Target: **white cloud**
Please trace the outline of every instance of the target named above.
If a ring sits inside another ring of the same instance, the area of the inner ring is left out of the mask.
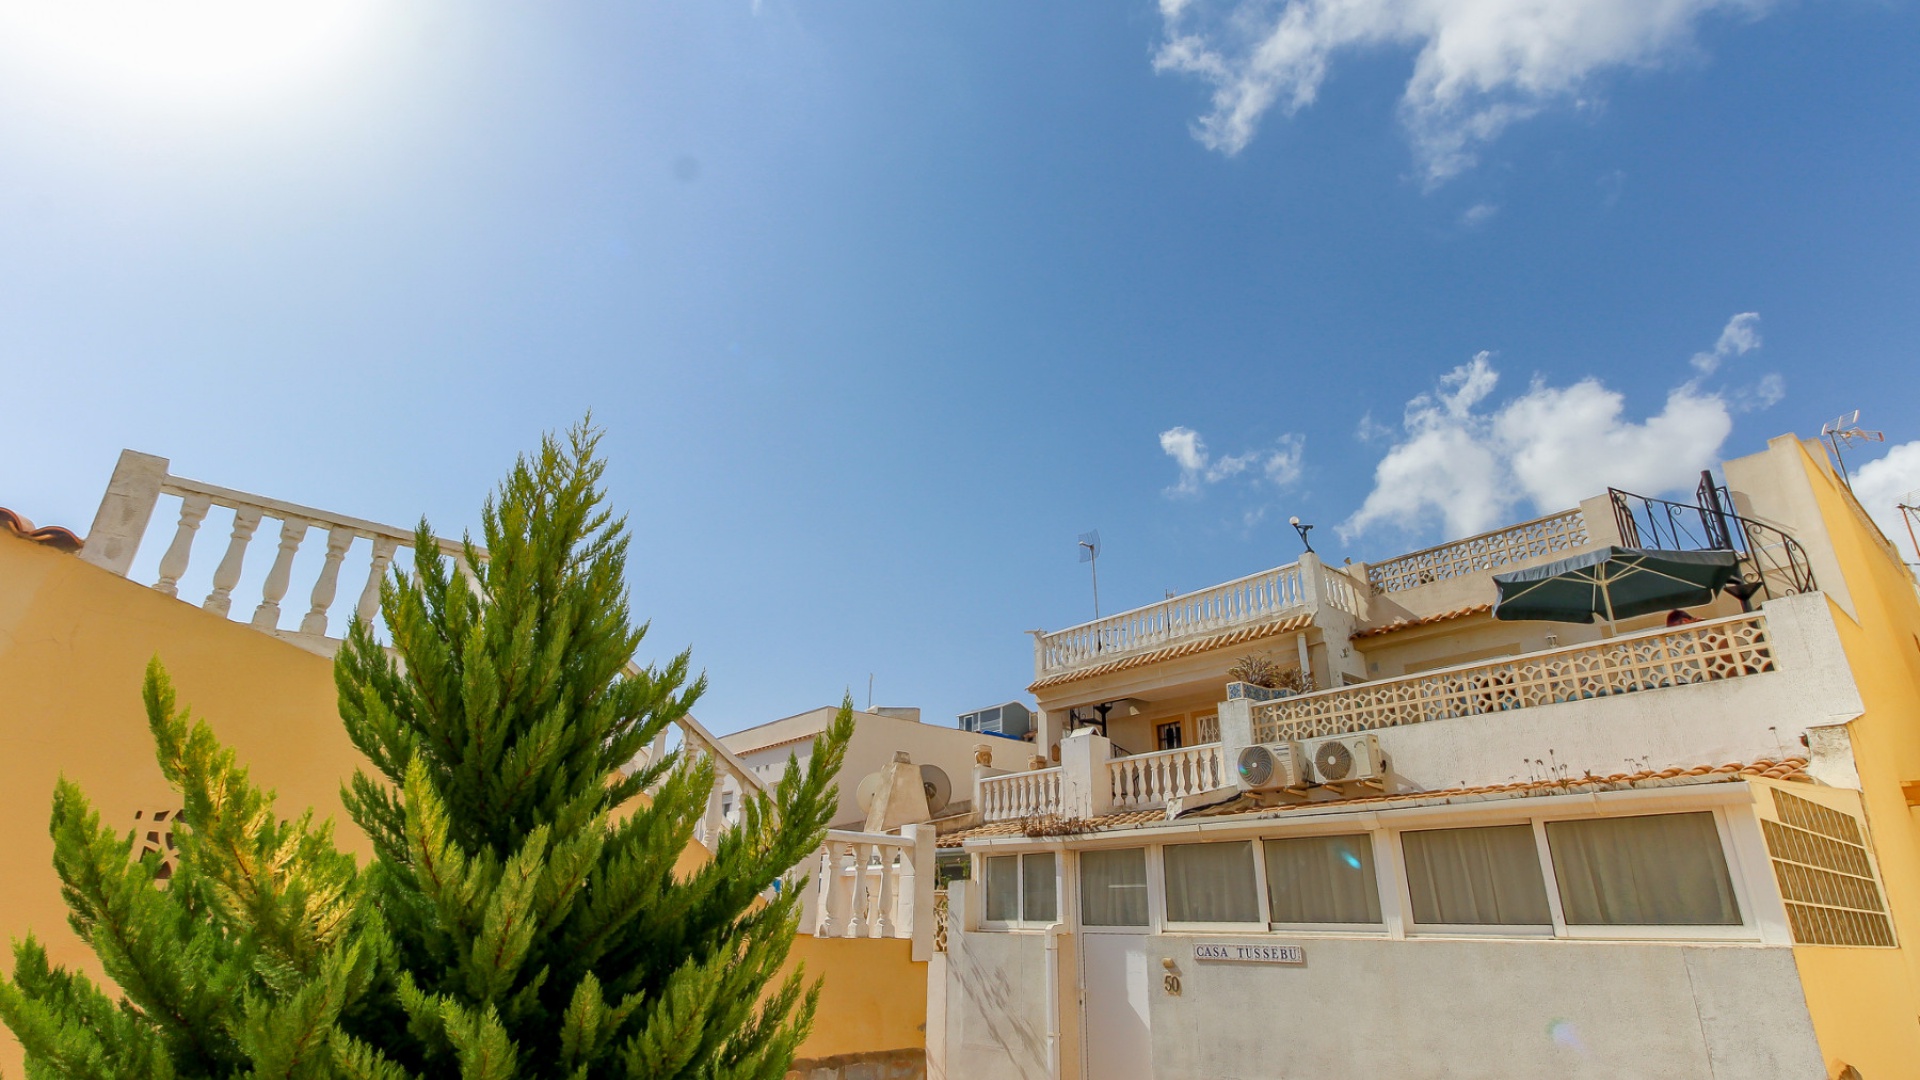
[[[1499,210],[1499,206],[1481,201],[1466,209],[1461,215],[1460,220],[1462,225],[1468,228],[1475,228],[1484,224],[1495,216]]]
[[[1389,46],[1418,50],[1400,102],[1400,116],[1428,181],[1439,181],[1474,164],[1476,151],[1510,126],[1557,102],[1581,103],[1592,76],[1611,68],[1652,65],[1690,46],[1695,25],[1717,11],[1758,14],[1769,0],[1161,0],[1165,36],[1154,59],[1156,70],[1195,75],[1213,86],[1211,109],[1194,124],[1194,134],[1205,146],[1232,155],[1249,144],[1263,116],[1274,107],[1289,115],[1311,104],[1338,55]]]
[[[1160,432],[1159,441],[1163,452],[1173,459],[1181,471],[1177,483],[1166,491],[1170,495],[1197,495],[1203,487],[1255,470],[1259,479],[1283,489],[1297,482],[1303,470],[1304,435],[1288,434],[1281,436],[1271,448],[1218,457],[1211,455],[1199,433],[1182,425]]]
[[[1743,355],[1761,346],[1762,340],[1759,328],[1760,316],[1753,311],[1734,315],[1724,327],[1712,351],[1695,353],[1691,361],[1692,365],[1703,374],[1714,373],[1723,361],[1730,357]]]
[[[1670,391],[1660,412],[1641,421],[1626,417],[1624,397],[1590,376],[1560,388],[1536,380],[1525,392],[1492,408],[1484,408],[1500,377],[1484,351],[1443,377],[1436,392],[1416,396],[1406,407],[1403,439],[1391,447],[1376,467],[1374,486],[1361,507],[1338,528],[1348,540],[1383,525],[1418,531],[1436,522],[1452,537],[1486,531],[1510,520],[1523,500],[1537,512],[1553,512],[1615,487],[1650,495],[1693,488],[1700,471],[1713,466],[1732,427],[1733,405],[1722,395],[1688,382]]]
[[[1912,496],[1920,489],[1920,440],[1894,446],[1882,457],[1858,467],[1852,474],[1852,488],[1855,496],[1880,527],[1883,533],[1898,546],[1908,560],[1920,560],[1897,504],[1904,501],[1909,505],[1920,505]]]

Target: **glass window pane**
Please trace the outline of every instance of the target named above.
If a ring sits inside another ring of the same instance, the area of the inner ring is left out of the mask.
[[[1086,851],[1079,854],[1082,922],[1092,926],[1146,926],[1148,921],[1147,882],[1144,848],[1101,851]]]
[[[1713,814],[1704,812],[1551,822],[1546,827],[1565,918],[1570,925],[1740,925],[1741,919]]]
[[[1532,826],[1507,826],[1413,831],[1402,834],[1414,922],[1424,924],[1549,926],[1551,917]]]
[[[1023,874],[1022,879],[1023,917],[1026,922],[1051,923],[1057,919],[1055,871],[1055,855],[1051,852],[1022,855]]]
[[[1366,834],[1306,837],[1266,841],[1264,845],[1267,871],[1270,921],[1278,923],[1323,923],[1378,924],[1382,921],[1371,840]]]
[[[1258,922],[1260,918],[1251,842],[1170,845],[1163,849],[1168,922]]]
[[[984,918],[989,921],[1013,921],[1019,918],[1019,895],[1017,878],[1018,856],[992,856],[985,859],[985,901]]]

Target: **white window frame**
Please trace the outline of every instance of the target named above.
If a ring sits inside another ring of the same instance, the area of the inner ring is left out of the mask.
[[[1272,910],[1267,891],[1267,875],[1263,844],[1267,841],[1332,836],[1363,836],[1372,847],[1377,902],[1382,914],[1380,923],[1337,923],[1325,922],[1305,923],[1267,922],[1265,929],[1290,935],[1358,936],[1378,938],[1393,936],[1396,910],[1388,889],[1388,869],[1382,858],[1381,848],[1385,831],[1377,828],[1348,827],[1337,829],[1332,828],[1255,837],[1255,854],[1262,912],[1270,916]]]
[[[1558,936],[1556,930],[1560,925],[1556,885],[1544,867],[1542,871],[1542,883],[1547,892],[1550,922],[1545,924],[1423,924],[1416,921],[1412,910],[1410,882],[1405,865],[1404,837],[1405,833],[1450,829],[1488,828],[1529,824],[1526,817],[1492,819],[1473,819],[1455,824],[1424,821],[1417,827],[1395,828],[1390,831],[1390,839],[1397,855],[1396,902],[1401,910],[1406,937],[1436,937],[1518,938],[1532,940],[1550,940]],[[1541,834],[1537,826],[1533,831],[1538,859]]]
[[[1772,867],[1752,807],[1752,787],[1714,784],[1680,793],[1670,789],[1519,800],[1462,811],[1460,807],[1408,807],[1282,822],[1270,819],[1212,824],[1171,836],[1149,829],[1092,835],[1073,842],[1038,843],[1010,838],[972,848],[982,915],[985,909],[984,857],[1054,851],[1058,921],[1082,933],[1155,934],[1284,934],[1290,937],[1443,938],[1787,944],[1791,941],[1782,904],[1774,888]],[[1736,926],[1572,926],[1566,923],[1544,825],[1553,821],[1701,812],[1712,812],[1742,922]],[[1371,836],[1382,924],[1172,923],[1166,917],[1164,850],[1165,845],[1248,840],[1252,844],[1260,914],[1269,914],[1263,840],[1358,833]],[[1401,834],[1435,828],[1468,828],[1525,824],[1533,830],[1552,926],[1414,924]],[[1148,922],[1143,926],[1092,926],[1081,923],[1078,858],[1086,851],[1141,849],[1145,851]],[[1031,931],[1048,925],[1034,922],[989,922],[981,919],[980,930]]]
[[[1044,847],[1003,851],[989,850],[977,853],[973,876],[980,884],[980,911],[979,930],[995,932],[1030,931],[1042,930],[1063,919],[1062,871],[1065,860],[1063,852],[1057,848]],[[1028,855],[1051,854],[1054,862],[1055,918],[1046,920],[1027,919],[1025,908],[1025,877]],[[1009,857],[1015,859],[1014,890],[1020,917],[1013,920],[991,920],[985,917],[987,906],[987,859]]]
[[[1075,902],[1071,912],[1072,925],[1082,933],[1095,934],[1111,933],[1116,934],[1146,935],[1162,933],[1164,929],[1164,897],[1159,885],[1162,868],[1159,852],[1160,845],[1136,838],[1131,843],[1105,844],[1083,849],[1089,851],[1142,850],[1145,854],[1145,886],[1147,893],[1147,920],[1145,924],[1116,926],[1091,925],[1084,922],[1080,908],[1079,859],[1074,860],[1075,883],[1073,893]]]
[[[1390,840],[1398,861],[1403,862],[1402,834],[1436,828],[1471,828],[1526,824],[1531,827],[1552,924],[1419,924],[1413,918],[1409,882],[1403,865],[1396,866],[1395,884],[1406,937],[1482,937],[1571,940],[1759,942],[1765,935],[1756,910],[1725,805],[1679,805],[1649,808],[1629,804],[1603,813],[1545,813],[1502,815],[1443,825],[1430,818],[1418,826],[1390,829]],[[1549,822],[1666,815],[1710,811],[1742,921],[1735,925],[1630,925],[1626,926],[1576,925],[1566,922],[1546,827]]]
[[[1159,927],[1165,932],[1184,934],[1234,934],[1261,933],[1270,929],[1265,919],[1249,922],[1176,922],[1165,915],[1166,891],[1164,851],[1169,847],[1203,844],[1247,844],[1254,866],[1255,914],[1263,914],[1267,909],[1266,877],[1260,838],[1245,837],[1195,838],[1154,845],[1149,861],[1150,915],[1154,913],[1151,895],[1157,891],[1160,895]]]
[[[1757,918],[1725,806],[1680,808],[1628,814],[1620,813],[1589,815],[1547,815],[1532,819],[1555,924],[1555,937],[1575,940],[1716,941],[1754,942],[1763,939],[1763,929]],[[1545,827],[1548,822],[1711,812],[1741,923],[1730,925],[1609,925],[1567,924]]]

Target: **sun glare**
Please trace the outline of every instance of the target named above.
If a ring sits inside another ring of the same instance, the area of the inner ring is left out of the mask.
[[[102,91],[139,96],[180,98],[202,103],[224,99],[242,102],[307,81],[345,58],[366,34],[374,4],[365,0],[0,0],[0,52],[7,66],[74,82]]]

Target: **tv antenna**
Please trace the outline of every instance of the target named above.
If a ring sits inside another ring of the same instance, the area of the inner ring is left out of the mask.
[[[1092,581],[1095,619],[1100,617],[1099,611],[1097,577],[1097,559],[1100,549],[1100,539],[1097,529],[1081,534],[1078,539],[1079,561],[1090,565]]]
[[[1916,552],[1916,556],[1920,558],[1920,536],[1915,535],[1920,522],[1920,489],[1915,489],[1900,497],[1896,502],[1896,508],[1900,513],[1908,531],[1910,540]]]
[[[1884,432],[1864,430],[1857,426],[1861,410],[1855,409],[1851,413],[1843,414],[1822,427],[1820,435],[1827,440],[1840,467],[1843,480],[1851,492],[1851,483],[1842,452],[1842,446],[1850,446],[1856,442],[1885,442]]]

